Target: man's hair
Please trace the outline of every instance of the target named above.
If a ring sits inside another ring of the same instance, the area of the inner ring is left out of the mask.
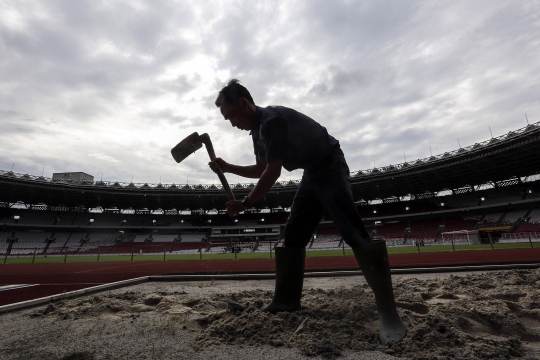
[[[238,105],[239,98],[243,97],[247,99],[250,103],[255,104],[248,90],[242,85],[238,79],[231,79],[220,91],[215,101],[216,107],[220,107],[223,102],[224,102],[230,105]]]

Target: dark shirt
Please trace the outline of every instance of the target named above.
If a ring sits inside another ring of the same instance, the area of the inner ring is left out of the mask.
[[[255,125],[251,132],[255,155],[259,157],[265,157],[267,164],[282,159],[284,168],[289,171],[301,168],[308,169],[314,166],[339,147],[339,141],[330,135],[325,128],[309,117],[292,109],[280,106],[271,106],[264,108],[257,106]]]

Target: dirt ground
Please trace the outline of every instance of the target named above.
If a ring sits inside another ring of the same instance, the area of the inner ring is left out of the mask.
[[[378,323],[373,294],[362,277],[322,278],[306,278],[302,301],[303,309],[295,313],[267,314],[257,310],[272,299],[274,281],[164,282],[148,283],[88,296],[62,300],[41,307],[0,315],[0,359],[69,359],[73,360],[122,359],[320,359],[326,358],[355,359],[540,359],[540,270],[515,270],[500,272],[455,274],[402,275],[393,277],[398,310],[408,329],[408,335],[401,344],[390,346],[381,345],[378,336]]]

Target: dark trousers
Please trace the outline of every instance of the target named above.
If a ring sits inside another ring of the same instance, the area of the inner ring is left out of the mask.
[[[367,232],[354,204],[349,176],[349,170],[342,151],[338,149],[315,167],[304,170],[300,186],[293,201],[290,214],[285,227],[285,247],[302,248],[306,246],[325,212],[330,215],[346,243],[351,247],[371,243],[372,239]]]

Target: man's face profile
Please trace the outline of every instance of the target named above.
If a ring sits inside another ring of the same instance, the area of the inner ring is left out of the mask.
[[[249,106],[246,99],[240,97],[238,105],[231,105],[223,101],[220,106],[220,111],[223,116],[225,120],[229,120],[232,126],[242,130],[248,130],[248,131],[252,129],[252,120],[248,111]]]

